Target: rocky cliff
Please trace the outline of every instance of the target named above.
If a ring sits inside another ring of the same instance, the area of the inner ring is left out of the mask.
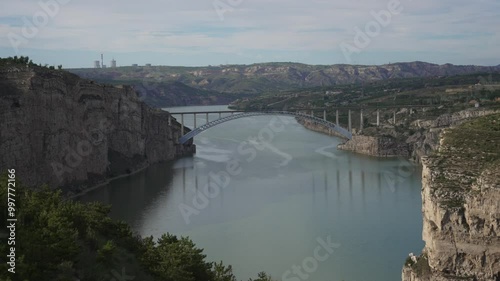
[[[498,176],[500,172],[500,113],[479,118],[447,131],[441,137],[439,150],[431,156],[423,158],[423,183],[422,190],[423,208],[423,238],[426,243],[422,256],[407,259],[402,276],[402,281],[434,281],[457,280],[496,281],[500,280],[500,180]]]
[[[76,192],[82,188],[100,183],[111,177],[131,173],[152,163],[170,160],[180,155],[194,152],[194,146],[190,144],[184,146],[177,143],[180,133],[180,125],[166,112],[151,108],[140,101],[136,92],[131,87],[114,87],[97,84],[89,80],[81,79],[77,76],[63,71],[56,71],[38,67],[10,66],[0,68],[0,171],[14,168],[20,180],[27,186],[37,186],[47,184]]]
[[[456,126],[470,119],[491,114],[498,112],[498,110],[475,108],[465,110],[448,114],[444,114],[433,120],[418,120],[412,121],[407,130],[399,131],[389,128],[376,128],[372,127],[364,130],[356,135],[350,140],[338,146],[339,149],[346,150],[358,153],[375,156],[386,157],[398,156],[411,158],[414,162],[419,162],[421,157],[428,155],[439,148],[439,136],[444,129]]]
[[[410,153],[408,144],[403,142],[399,142],[391,137],[378,137],[358,135],[354,135],[353,138],[345,143],[338,146],[339,149],[351,151],[358,153],[372,156],[385,157],[395,157],[399,156],[404,157],[408,157]]]

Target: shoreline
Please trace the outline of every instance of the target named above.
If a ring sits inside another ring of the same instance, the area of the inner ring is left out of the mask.
[[[105,180],[105,181],[92,186],[91,187],[82,189],[81,191],[71,196],[66,197],[66,199],[71,200],[77,199],[78,198],[92,191],[109,184],[110,183],[118,179],[128,177],[136,174],[146,169],[152,165],[148,164],[128,174],[124,174],[109,178]]]
[[[411,156],[406,153],[395,153],[397,150],[384,148],[384,146],[393,146],[398,143],[393,141],[389,141],[383,138],[379,137],[359,135],[353,135],[353,139],[350,140],[335,132],[321,125],[309,122],[303,119],[297,119],[298,123],[308,130],[326,135],[340,138],[343,142],[339,144],[336,149],[356,154],[379,158],[394,158],[403,157],[406,159],[411,160]],[[390,144],[383,144],[382,141],[388,142]],[[363,139],[361,142],[358,140]]]
[[[180,155],[172,159],[164,161],[162,161],[154,163],[149,163],[138,169],[130,173],[120,175],[109,178],[102,182],[91,186],[87,188],[84,188],[80,191],[70,196],[64,196],[66,200],[74,200],[85,195],[90,192],[100,188],[116,180],[132,176],[145,170],[153,165],[161,163],[167,163],[175,161],[187,156],[194,156],[196,152],[192,152],[194,153]],[[62,188],[58,186],[58,189],[62,190]]]

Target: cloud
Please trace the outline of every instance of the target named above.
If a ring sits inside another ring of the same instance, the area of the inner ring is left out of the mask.
[[[239,55],[247,53],[249,58],[282,52],[327,53],[340,53],[339,43],[353,41],[356,27],[362,28],[374,18],[370,13],[386,9],[390,0],[326,1],[277,0],[273,1],[255,0],[193,0],[189,1],[155,0],[133,1],[129,0],[87,1],[71,0],[68,4],[61,6],[60,11],[35,37],[21,47],[29,50],[52,51],[56,50],[123,53],[146,52],[186,54],[186,60],[189,54],[216,54]],[[476,48],[480,47],[484,57],[496,57],[499,40],[500,5],[496,0],[470,1],[459,0],[423,1],[401,0],[402,13],[393,17],[389,26],[383,28],[380,33],[363,52],[369,54],[386,51],[407,52],[411,58],[418,53],[438,53],[444,48],[452,48],[457,61],[473,52],[477,58],[482,56]],[[21,29],[24,25],[23,18],[30,20],[36,12],[41,10],[39,3],[57,0],[20,0],[3,3],[0,12],[0,38],[6,39],[9,33],[21,34]],[[224,13],[222,22],[212,2],[219,1],[227,4],[239,2]],[[8,40],[0,40],[0,56],[5,56],[11,44]]]

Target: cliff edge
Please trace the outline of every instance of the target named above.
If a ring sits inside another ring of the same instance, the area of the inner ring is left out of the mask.
[[[166,112],[144,105],[132,87],[115,87],[95,83],[64,71],[50,70],[46,68],[22,65],[0,66],[0,170],[15,169],[24,185],[34,187],[47,184],[53,187],[61,187],[64,191],[77,192],[90,186],[105,182],[109,178],[132,173],[153,163],[171,160],[178,156],[194,152],[194,144],[181,145],[177,142],[180,135],[180,124]]]
[[[423,172],[422,186],[423,238],[426,244],[421,256],[408,258],[403,269],[402,281],[442,281],[457,280],[496,281],[500,280],[500,180],[498,176],[500,172],[500,114],[493,114],[472,120],[452,129],[445,130],[441,137],[438,151],[432,155],[422,158]]]

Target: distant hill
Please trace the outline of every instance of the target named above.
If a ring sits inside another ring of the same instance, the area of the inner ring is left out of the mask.
[[[250,95],[227,93],[223,94],[219,92],[191,87],[188,86],[183,83],[175,81],[166,81],[168,82],[132,83],[133,88],[138,91],[146,103],[152,106],[157,107],[185,106],[194,105],[225,105],[230,103],[239,98],[247,97]]]
[[[500,72],[500,66],[453,65],[449,64],[440,65],[416,61],[418,62],[396,63],[377,66],[359,65],[309,65],[297,63],[262,63],[250,65],[232,65],[197,67],[180,67],[164,66],[142,67],[125,67],[102,69],[71,69],[70,71],[83,77],[97,80],[120,81],[133,81],[142,83],[146,81],[180,82],[194,88],[227,93],[236,93],[257,94],[265,92],[322,86],[330,86],[344,84],[361,83],[398,78],[451,76],[478,73],[495,73]]]
[[[250,97],[252,95],[246,94],[220,93],[216,91],[199,88],[191,87],[181,82],[173,80],[147,79],[140,79],[140,77],[127,76],[126,72],[116,77],[116,72],[107,73],[104,68],[101,74],[98,70],[86,73],[83,69],[83,76],[81,71],[70,71],[88,79],[103,83],[115,85],[131,85],[136,91],[140,93],[140,98],[149,105],[155,107],[189,106],[192,105],[226,105],[240,98]],[[117,70],[123,70],[122,67]]]

